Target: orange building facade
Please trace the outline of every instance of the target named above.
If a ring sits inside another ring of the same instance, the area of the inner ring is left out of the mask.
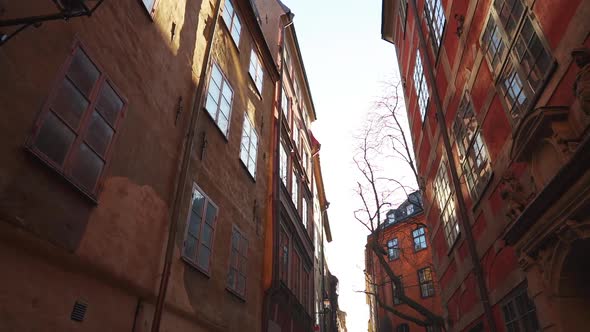
[[[396,275],[401,277],[406,296],[414,300],[419,304],[436,315],[442,315],[442,308],[440,300],[441,292],[432,263],[432,250],[429,238],[429,233],[424,223],[424,216],[421,197],[418,191],[409,195],[408,199],[396,208],[387,212],[387,219],[378,234],[382,247],[387,249],[387,262]],[[369,324],[373,331],[421,331],[427,328],[418,325],[414,322],[399,317],[383,308],[378,302],[382,302],[387,305],[404,314],[418,318],[422,317],[394,296],[394,286],[373,252],[366,251],[366,257],[365,270],[370,281],[367,287],[369,303],[374,303],[369,320]],[[368,243],[373,240],[373,235],[369,235],[367,239]]]
[[[0,123],[0,259],[4,265],[0,280],[0,331],[262,331],[264,246],[266,217],[271,200],[272,138],[273,109],[278,72],[259,25],[257,14],[249,1],[234,0],[212,1],[104,1],[92,16],[44,22],[38,29],[31,26],[9,39],[5,38],[19,27],[0,27],[3,44],[0,48],[0,111],[4,118]],[[0,24],[15,18],[65,11],[72,1],[1,1]]]
[[[395,46],[419,174],[424,184],[424,214],[433,249],[433,262],[440,286],[444,317],[448,331],[585,331],[589,325],[590,294],[587,282],[589,273],[584,262],[589,244],[588,145],[590,58],[590,2],[581,0],[493,0],[480,1],[434,0],[384,0],[381,37]]]

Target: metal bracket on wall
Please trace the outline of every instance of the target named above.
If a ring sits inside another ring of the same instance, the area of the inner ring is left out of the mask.
[[[38,28],[46,21],[57,20],[62,20],[67,21],[72,18],[86,16],[90,17],[98,7],[102,4],[104,0],[52,0],[57,8],[58,12],[53,14],[36,15],[18,18],[13,18],[4,20],[0,20],[0,27],[16,27],[16,29],[9,33],[0,33],[0,46],[2,46],[16,35],[31,26]],[[6,9],[2,8],[2,14],[7,13]]]

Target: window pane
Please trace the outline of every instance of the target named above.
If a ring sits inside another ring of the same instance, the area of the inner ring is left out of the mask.
[[[105,83],[101,91],[97,106],[97,108],[99,111],[112,126],[114,126],[120,112],[123,107],[123,100],[119,97],[108,83]]]
[[[113,130],[97,112],[92,112],[90,121],[88,129],[86,136],[86,140],[89,145],[99,154],[104,157],[108,146],[114,133]]]
[[[208,270],[209,266],[210,250],[202,245],[199,248],[197,263],[201,268]]]
[[[81,118],[88,106],[88,102],[84,96],[76,89],[69,79],[65,78],[56,96],[53,100],[50,108],[61,116],[72,128],[77,129]]]
[[[61,166],[69,149],[75,138],[75,134],[54,114],[48,111],[46,120],[43,123],[35,140],[34,145],[36,148],[42,152],[55,163]]]
[[[153,11],[153,6],[155,2],[155,0],[142,0],[144,5],[149,12]]]
[[[213,80],[210,82],[210,86],[213,84],[218,86],[219,87],[221,86],[223,79],[223,77],[220,69],[218,65],[216,63],[212,68],[211,79]]]
[[[216,97],[210,93],[209,93],[207,98],[206,105],[206,109],[211,116],[215,119],[217,111],[218,106]]]
[[[193,211],[192,211],[190,215],[188,230],[188,233],[198,239],[200,234],[201,220],[201,216]]]
[[[207,207],[206,216],[206,220],[207,224],[212,226],[213,228],[215,225],[215,219],[217,212],[217,208],[213,205],[210,202]]]
[[[243,294],[244,294],[245,290],[245,280],[246,282],[245,276],[244,276],[241,274],[239,274],[237,285],[237,289],[238,293]]]
[[[227,283],[228,287],[229,287],[233,289],[235,286],[235,281],[237,272],[235,269],[231,268],[230,267],[228,274],[228,278]]]
[[[85,144],[81,144],[75,156],[72,167],[71,174],[78,183],[90,191],[94,191],[95,186],[103,168],[104,164],[103,160],[99,157]]]
[[[195,259],[196,249],[196,245],[197,241],[194,237],[190,236],[187,236],[184,242],[183,256],[184,255],[191,259]]]
[[[200,216],[202,216],[202,213],[204,205],[205,199],[203,195],[199,191],[195,189],[194,191],[193,189],[193,195],[192,200],[193,198],[192,206],[192,210],[198,214]]]
[[[219,114],[219,116],[217,120],[217,124],[219,128],[224,134],[225,135],[227,135],[228,130],[228,126],[229,124],[227,119],[225,115],[223,114]]]
[[[92,89],[99,77],[100,73],[96,67],[83,51],[78,47],[69,69],[67,75],[83,94],[88,98]]]
[[[213,230],[209,225],[204,225],[203,228],[203,234],[201,240],[202,244],[208,247],[209,248],[211,248],[211,242]]]

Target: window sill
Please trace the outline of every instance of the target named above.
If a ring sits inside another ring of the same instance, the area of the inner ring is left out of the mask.
[[[26,151],[27,151],[36,159],[61,177],[61,179],[68,183],[76,190],[85,198],[89,200],[93,205],[98,205],[97,194],[92,194],[82,187],[75,182],[72,178],[62,172],[64,171],[57,167],[42,154],[33,147],[28,144],[24,146]],[[99,177],[99,184],[101,179]]]
[[[212,278],[211,277],[209,272],[202,268],[198,266],[198,265],[188,258],[183,254],[181,254],[181,258],[186,264],[195,269],[202,274],[208,279]]]
[[[245,303],[246,301],[245,296],[236,291],[232,288],[228,286],[226,286],[226,291],[238,299],[240,302]]]
[[[417,253],[427,250],[428,247],[423,247],[425,248],[422,248],[418,250],[417,251],[415,248],[414,253]]]

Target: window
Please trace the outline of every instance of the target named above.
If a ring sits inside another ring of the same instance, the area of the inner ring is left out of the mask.
[[[292,135],[294,143],[295,150],[298,152],[300,151],[299,146],[300,148],[300,133],[299,124],[297,120],[298,119],[294,119],[293,130],[293,135]]]
[[[300,106],[302,104],[301,95],[301,90],[299,85],[296,78],[295,80],[294,78],[293,83],[293,89],[295,93],[295,95]]]
[[[212,70],[210,81],[209,80],[208,94],[206,102],[206,109],[214,121],[225,136],[227,136],[229,129],[229,120],[231,115],[231,111],[233,98],[233,91],[229,83],[222,73],[218,65],[214,63]]]
[[[288,96],[285,89],[283,88],[282,90],[281,107],[283,113],[286,119],[289,120],[290,108],[290,104],[288,98]]]
[[[288,76],[291,77],[292,73],[292,64],[290,52],[286,46],[284,48],[285,66],[284,70],[285,69]]]
[[[399,10],[400,24],[402,28],[402,30],[405,34],[407,15],[407,4],[408,6],[407,0],[402,0],[399,5]]]
[[[260,94],[262,92],[263,82],[263,73],[262,66],[260,62],[259,58],[254,49],[252,49],[251,53],[250,62],[249,73],[254,82],[257,89]]]
[[[414,250],[417,251],[427,248],[426,238],[425,233],[425,229],[424,227],[420,227],[412,232],[413,239],[414,245]]]
[[[396,287],[394,283],[393,282],[391,283],[392,287],[392,294],[393,304],[396,305],[397,305],[401,304],[401,300],[399,298],[396,294]]]
[[[289,238],[286,232],[281,228],[280,237],[280,280],[287,284],[288,284],[289,266],[289,255],[290,249],[289,242]]]
[[[422,297],[429,297],[434,296],[434,285],[431,271],[430,267],[427,267],[422,269],[418,270],[418,274],[420,287],[420,292]]]
[[[415,208],[413,204],[410,204],[406,206],[406,214],[409,216],[413,214],[415,210]]]
[[[36,123],[28,145],[32,152],[84,192],[94,198],[98,195],[99,181],[103,175],[117,130],[125,107],[125,103],[105,74],[95,65],[82,48],[76,46],[70,59],[64,76],[60,78],[59,85],[52,94]]]
[[[502,64],[502,60],[506,52],[506,48],[501,34],[502,34],[495,21],[493,18],[489,18],[483,37],[482,42],[483,47],[486,52],[486,56],[491,66],[492,72],[496,72]]]
[[[418,104],[422,120],[424,120],[426,114],[426,110],[428,105],[429,94],[427,85],[423,70],[420,54],[420,52],[418,49],[416,55],[416,60],[414,70],[414,85],[417,96]]]
[[[210,271],[210,258],[213,246],[212,246],[218,210],[217,206],[194,184],[193,191],[188,217],[188,223],[184,242],[183,257],[191,263],[207,273]]]
[[[436,54],[440,46],[445,25],[446,19],[442,5],[441,0],[426,0],[425,7],[425,16],[428,24],[431,40]]]
[[[397,238],[393,238],[393,239],[388,240],[387,245],[388,255],[389,261],[392,261],[399,258],[400,255],[398,243],[398,239]]]
[[[232,4],[231,0],[226,0],[224,6],[223,15],[223,19],[232,37],[232,38],[236,45],[239,45],[241,30],[241,23],[239,18]]]
[[[453,245],[460,231],[456,215],[455,206],[455,202],[452,196],[451,190],[448,178],[446,161],[442,161],[435,180],[434,187],[435,196],[441,213],[441,218],[443,222],[445,237],[450,248]]]
[[[515,331],[534,332],[539,331],[539,326],[536,313],[536,309],[534,304],[527,295],[526,287],[519,287],[515,292],[502,307],[506,329],[510,332]]]
[[[303,151],[303,164],[304,172],[309,180],[310,178],[311,180],[311,167],[310,163],[311,163],[310,153],[307,147],[307,144],[303,144],[302,153]]]
[[[307,229],[309,226],[308,203],[308,199],[307,199],[304,194],[302,198],[301,210],[302,222],[305,228]]]
[[[532,105],[534,99],[539,93],[551,71],[553,61],[549,50],[546,46],[521,0],[495,0],[482,37],[481,45],[485,48],[486,56],[492,72],[498,77],[497,86],[501,93],[504,105],[514,125]],[[501,73],[498,72],[503,68]]]
[[[231,242],[230,263],[227,282],[227,287],[234,292],[243,297],[245,296],[245,292],[247,273],[246,274],[247,263],[248,241],[242,232],[235,226],[233,228]]]
[[[150,14],[150,15],[154,15],[153,14],[155,10],[155,4],[156,0],[142,0],[144,6]]]
[[[287,177],[288,163],[288,159],[287,150],[284,143],[282,142],[281,141],[280,148],[280,170],[279,168],[281,182],[282,182],[285,187],[287,186]]]
[[[387,220],[387,224],[391,224],[395,223],[396,219],[395,212],[395,210],[391,210],[386,214]]]
[[[472,198],[475,199],[480,195],[491,173],[491,167],[488,153],[476,118],[474,113],[473,106],[468,95],[466,93],[462,101],[454,123],[454,132],[459,152],[459,156],[462,163],[463,172]]]
[[[252,177],[256,178],[256,165],[257,157],[258,137],[254,126],[253,126],[247,113],[245,112],[242,138],[240,150],[240,158],[243,163],[247,168]]]
[[[291,181],[292,183],[292,190],[291,192],[292,196],[292,200],[294,204],[296,209],[299,209],[298,202],[299,204],[299,187],[298,178],[296,173],[293,169]]]
[[[301,299],[301,297],[300,290],[301,292],[300,285],[301,263],[300,256],[296,250],[294,250],[293,254],[291,275],[292,281],[292,290],[293,294],[295,294],[297,298]]]

